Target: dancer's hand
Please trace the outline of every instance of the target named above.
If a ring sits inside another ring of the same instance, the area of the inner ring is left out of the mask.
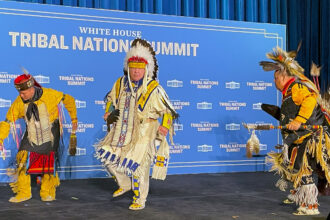
[[[287,129],[292,130],[298,130],[300,128],[301,124],[302,123],[294,120],[292,121],[288,124],[287,125]]]
[[[163,126],[159,126],[158,130],[159,134],[164,135],[162,136],[166,136],[168,132],[168,129],[167,128]]]
[[[103,118],[105,122],[110,114],[110,112],[106,112],[103,117]]]
[[[72,133],[76,133],[76,131],[78,127],[78,122],[76,121],[77,122],[72,122]]]

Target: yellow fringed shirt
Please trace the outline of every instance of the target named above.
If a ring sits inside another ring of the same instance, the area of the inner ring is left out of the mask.
[[[67,109],[72,120],[72,122],[77,122],[77,113],[74,98],[71,96],[50,88],[46,88],[42,87],[43,93],[39,100],[33,102],[38,106],[43,103],[45,104],[48,112],[49,118],[49,122],[51,123],[58,119],[58,104],[62,101],[66,109]],[[9,109],[6,116],[6,121],[0,122],[0,143],[6,138],[8,137],[10,130],[10,126],[9,122],[15,122],[17,119],[24,118],[26,113],[25,110],[25,105],[27,105],[30,103],[24,103],[19,95],[12,104]]]

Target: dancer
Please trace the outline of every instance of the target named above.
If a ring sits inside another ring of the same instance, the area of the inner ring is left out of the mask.
[[[152,163],[154,164],[152,178],[165,180],[169,158],[169,147],[166,138],[168,131],[172,140],[173,132],[172,121],[178,116],[171,104],[166,93],[156,80],[158,67],[154,51],[150,44],[146,41],[141,39],[135,39],[124,60],[124,76],[120,77],[115,83],[112,89],[106,96],[106,111],[104,118],[107,122],[109,132],[102,141],[99,142],[96,147],[96,155],[111,174],[116,177],[119,189],[113,193],[113,197],[119,196],[132,189],[134,193],[133,202],[128,208],[132,210],[139,210],[144,208],[149,189],[149,177],[150,167]],[[161,118],[161,124],[157,121]],[[156,145],[160,145],[157,151]]]
[[[61,114],[59,106],[63,103],[70,115],[72,123],[72,133],[70,139],[70,154],[75,156],[76,148],[76,139],[75,132],[77,128],[77,121],[75,101],[73,97],[53,89],[41,87],[35,80],[32,75],[26,73],[17,77],[14,81],[15,86],[19,93],[19,95],[9,108],[5,121],[0,122],[0,150],[4,150],[3,140],[9,135],[11,125],[14,128],[12,132],[16,132],[15,123],[16,119],[24,118],[26,125],[26,130],[20,143],[16,159],[16,165],[15,169],[9,169],[9,175],[14,178],[14,182],[10,183],[13,192],[17,195],[9,199],[10,202],[17,203],[32,199],[31,188],[31,174],[42,175],[41,183],[40,196],[42,201],[51,201],[55,200],[56,188],[60,183],[56,170],[56,164],[58,157],[58,151],[60,139],[61,121],[59,118]]]
[[[329,184],[330,180],[330,156],[328,153],[330,149],[329,126],[329,107],[326,100],[322,98],[317,87],[309,79],[304,76],[304,69],[294,59],[297,53],[296,51],[286,52],[279,48],[275,48],[273,52],[267,54],[267,57],[276,62],[263,61],[259,63],[265,71],[274,71],[274,80],[276,87],[282,94],[282,103],[280,108],[276,106],[266,105],[262,108],[279,120],[281,126],[286,126],[286,129],[282,129],[283,149],[281,153],[269,153],[269,161],[273,164],[272,171],[276,171],[281,175],[281,179],[275,184],[283,190],[287,187],[287,181],[292,182],[294,189],[286,202],[293,201],[299,206],[297,211],[292,214],[299,215],[315,215],[319,214],[318,205],[318,192],[313,175],[313,171],[318,172]],[[309,125],[307,129],[301,129],[301,125]]]

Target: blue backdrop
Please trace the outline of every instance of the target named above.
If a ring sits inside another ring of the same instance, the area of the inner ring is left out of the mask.
[[[264,73],[257,63],[265,58],[265,53],[277,46],[285,49],[285,25],[276,25],[204,19],[88,9],[0,1],[0,84],[0,120],[4,120],[8,108],[18,94],[13,85],[13,79],[21,73],[20,66],[25,68],[45,87],[50,87],[75,96],[79,119],[78,138],[78,155],[70,158],[66,150],[62,156],[60,172],[61,178],[80,178],[103,177],[107,174],[94,156],[93,144],[105,135],[106,128],[102,118],[104,111],[103,97],[111,88],[115,80],[122,75],[123,61],[130,42],[137,36],[151,41],[155,49],[159,64],[159,81],[167,92],[173,104],[181,116],[179,122],[175,125],[176,135],[174,139],[175,145],[171,147],[171,157],[169,167],[169,174],[256,171],[265,169],[263,157],[249,159],[245,158],[245,145],[250,133],[242,127],[242,122],[251,123],[277,123],[259,109],[261,103],[279,104],[279,96],[274,86],[272,73]],[[0,181],[8,181],[4,171],[15,159],[17,148],[11,136],[4,141],[7,156],[6,160],[0,159]],[[257,134],[261,143],[261,154],[267,154],[279,141],[279,136],[277,131],[267,131]],[[67,147],[71,126],[69,117],[66,113],[64,143]],[[16,128],[20,135],[24,131],[24,121],[18,121]]]

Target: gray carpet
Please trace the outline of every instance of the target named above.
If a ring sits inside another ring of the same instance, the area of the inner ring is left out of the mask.
[[[117,187],[113,179],[91,179],[62,181],[57,193],[57,200],[53,202],[40,202],[39,187],[33,183],[33,199],[17,204],[12,204],[7,201],[12,195],[8,184],[0,184],[0,219],[120,219],[188,219],[236,219],[240,220],[275,219],[326,219],[330,211],[330,197],[319,196],[320,210],[321,214],[313,217],[295,216],[290,214],[296,209],[295,205],[285,205],[280,202],[286,197],[286,194],[273,187],[277,177],[270,173],[259,172],[255,173],[200,174],[190,175],[171,175],[164,181],[151,180],[149,197],[145,209],[140,211],[127,210],[134,193],[129,192],[118,198],[112,198],[112,193]]]

